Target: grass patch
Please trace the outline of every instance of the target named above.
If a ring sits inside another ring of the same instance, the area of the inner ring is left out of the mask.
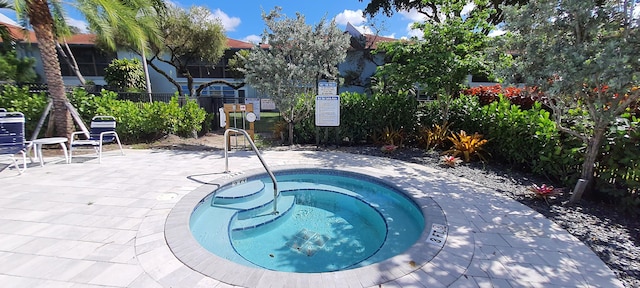
[[[274,125],[282,119],[279,112],[260,112],[260,120],[255,121],[255,133],[269,133],[273,131]],[[238,128],[242,128],[241,113],[235,112],[237,113],[230,113],[230,126],[233,127],[234,125],[234,117],[238,117],[236,119]],[[246,129],[250,128],[247,121],[245,124]]]

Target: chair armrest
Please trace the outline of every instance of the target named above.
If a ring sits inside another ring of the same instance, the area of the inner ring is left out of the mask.
[[[116,131],[104,131],[106,132],[101,132],[100,135],[100,142],[103,142],[103,137],[106,135],[112,134],[113,135],[117,136],[117,135]]]
[[[84,132],[80,131],[76,131],[78,132],[73,132],[70,136],[71,143],[72,142],[76,139],[76,136],[80,135],[84,135]]]

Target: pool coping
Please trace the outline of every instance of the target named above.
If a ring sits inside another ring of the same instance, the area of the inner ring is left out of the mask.
[[[426,273],[439,284],[446,286],[458,279],[470,264],[474,249],[474,245],[452,245],[447,236],[440,239],[444,241],[438,245],[428,239],[432,237],[432,224],[439,224],[447,226],[449,234],[457,229],[447,222],[446,213],[435,200],[417,187],[409,183],[394,183],[387,174],[354,167],[333,167],[329,169],[311,165],[289,165],[272,167],[273,171],[304,169],[322,169],[360,174],[378,179],[387,185],[398,188],[416,203],[422,212],[425,222],[425,228],[416,243],[403,253],[383,261],[366,266],[342,271],[311,273],[281,272],[245,266],[222,258],[203,248],[192,235],[189,228],[189,219],[194,208],[198,203],[213,191],[230,183],[238,182],[256,175],[265,173],[264,168],[248,170],[241,174],[231,175],[217,180],[218,183],[205,184],[184,196],[170,211],[165,224],[165,238],[171,252],[186,266],[206,276],[229,285],[248,287],[262,287],[269,281],[285,282],[297,286],[301,283],[306,283],[319,276],[325,286],[345,286],[345,282],[356,287],[370,287],[399,279],[411,274],[417,274],[417,278],[424,278]],[[440,273],[444,277],[436,277]]]

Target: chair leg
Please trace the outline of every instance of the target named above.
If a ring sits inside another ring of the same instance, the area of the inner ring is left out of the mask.
[[[115,137],[121,152],[121,155],[124,156],[124,153],[121,143],[117,134],[115,134]]]
[[[99,159],[99,163],[101,163],[102,152],[102,148],[103,144],[102,143],[102,138],[99,144],[98,153]]]
[[[27,167],[26,160],[26,153],[23,151],[21,151],[23,163],[23,168],[21,169],[19,169],[19,167],[16,163],[16,168],[18,169],[19,173],[20,174],[21,174],[25,171]]]

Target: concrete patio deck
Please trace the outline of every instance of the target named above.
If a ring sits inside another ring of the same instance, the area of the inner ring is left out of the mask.
[[[14,169],[0,170],[0,287],[232,287],[227,280],[210,278],[188,267],[173,255],[165,239],[165,223],[170,212],[184,196],[209,184],[225,181],[223,151],[201,152],[153,150],[125,150],[126,156],[119,156],[117,152],[106,152],[100,165],[96,158],[74,158],[74,163],[64,164],[63,158],[47,157],[45,166],[31,165],[22,176]],[[234,275],[235,270],[222,273],[249,287],[438,287],[624,287],[612,271],[586,246],[560,227],[524,205],[490,190],[445,172],[395,160],[343,153],[298,151],[266,151],[262,155],[271,167],[285,167],[300,165],[356,170],[378,175],[403,187],[415,197],[430,197],[444,212],[448,232],[445,244],[433,259],[424,265],[409,268],[408,261],[388,269],[354,269],[344,273],[319,273],[315,274],[254,272],[250,275]],[[230,154],[230,170],[235,174],[262,167],[254,153],[245,151],[237,151]]]

